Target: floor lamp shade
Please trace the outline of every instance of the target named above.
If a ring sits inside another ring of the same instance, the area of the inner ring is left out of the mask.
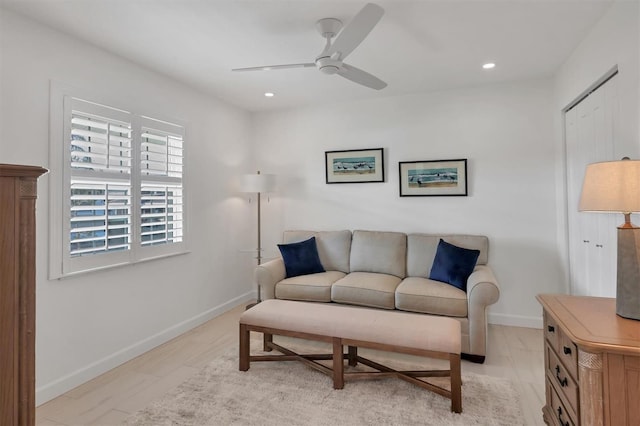
[[[262,174],[261,175],[259,171],[255,174],[247,174],[242,176],[240,184],[241,190],[242,192],[253,193],[261,193],[272,192],[275,188],[275,175],[269,174]]]
[[[579,211],[623,213],[625,218],[624,224],[618,227],[616,313],[622,317],[640,320],[640,229],[631,224],[630,217],[632,212],[640,212],[640,161],[624,159],[617,161],[594,163],[587,166],[579,206]]]

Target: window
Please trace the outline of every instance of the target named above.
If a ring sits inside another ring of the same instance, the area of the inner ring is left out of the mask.
[[[52,137],[52,162],[56,157],[63,170],[62,186],[52,185],[52,199],[59,196],[59,214],[52,214],[52,227],[61,228],[62,232],[52,232],[52,247],[51,277],[58,277],[185,252],[185,229],[183,177],[184,169],[184,126],[175,124],[69,96],[63,96],[62,121],[63,146]]]

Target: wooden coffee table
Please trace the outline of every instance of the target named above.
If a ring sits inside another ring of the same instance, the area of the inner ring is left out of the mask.
[[[240,334],[239,367],[240,371],[248,371],[251,361],[281,361],[296,360],[332,377],[334,389],[343,389],[346,379],[394,376],[451,399],[451,411],[462,413],[461,376],[461,337],[460,322],[450,318],[337,305],[271,299],[262,302],[244,312],[239,319]],[[449,360],[449,369],[410,371],[398,371],[360,356],[357,348],[367,348]],[[331,343],[333,347],[332,354],[299,354],[273,342],[274,334]],[[250,355],[250,331],[263,333],[264,351],[278,350],[283,355]],[[451,391],[420,379],[421,377],[450,377]],[[372,372],[344,372],[345,358],[351,367],[361,363],[377,370]],[[332,360],[332,368],[322,365],[318,360]],[[344,346],[349,348],[344,354]]]

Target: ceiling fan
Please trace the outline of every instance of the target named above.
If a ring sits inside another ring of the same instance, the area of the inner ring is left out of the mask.
[[[326,39],[326,45],[322,52],[316,57],[314,62],[306,63],[274,65],[232,69],[232,71],[249,71],[315,67],[325,74],[337,74],[349,80],[373,89],[380,90],[387,86],[385,82],[366,72],[343,62],[346,57],[361,43],[380,20],[384,13],[384,9],[376,4],[368,3],[354,17],[349,24],[342,29],[343,23],[335,18],[328,18],[320,19],[316,24],[317,31]],[[334,43],[330,41],[336,36]]]

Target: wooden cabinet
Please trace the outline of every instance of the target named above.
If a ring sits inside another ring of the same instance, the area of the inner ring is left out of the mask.
[[[33,425],[35,421],[35,216],[36,178],[47,171],[39,167],[0,164],[0,413],[0,425]]]
[[[615,299],[608,298],[560,295],[540,295],[536,297],[543,307],[546,404],[543,408],[543,419],[549,425],[586,425],[635,426],[640,425],[640,322],[620,317],[615,314]]]

